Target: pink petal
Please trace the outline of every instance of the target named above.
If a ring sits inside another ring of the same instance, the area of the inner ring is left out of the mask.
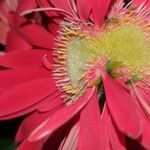
[[[82,111],[80,116],[79,127],[80,125],[79,132],[78,146],[77,149],[80,150],[91,150],[92,147],[92,150],[100,150],[101,148],[101,143],[100,139],[102,132],[100,115],[100,111],[98,101],[98,95],[97,90],[91,98],[89,102],[86,106]]]
[[[79,116],[78,114],[70,120],[66,124],[61,127],[56,131],[53,133],[51,137],[50,137],[47,141],[45,137],[46,142],[44,144],[43,149],[46,150],[60,150],[64,149],[65,150],[73,150],[71,149],[75,150],[78,134],[78,124]]]
[[[84,20],[88,20],[88,19],[90,16],[91,8],[92,8],[91,4],[91,0],[79,0],[81,1],[77,1],[77,5],[78,11],[80,18]]]
[[[103,79],[104,86],[107,102],[109,109],[114,120],[117,126],[120,130],[120,131],[124,133],[132,138],[136,138],[140,136],[141,132],[141,126],[142,128],[141,122],[141,118],[139,112],[137,111],[137,107],[135,103],[134,104],[134,100],[129,92],[123,86],[113,79],[106,75]]]
[[[1,3],[4,3],[5,7],[6,5],[8,10],[6,11],[15,11],[18,6],[18,0],[12,0],[14,1],[10,0],[6,0],[8,1],[2,0],[1,1]]]
[[[6,44],[6,40],[7,34],[10,29],[9,24],[1,20],[1,16],[0,19],[0,32],[1,30],[0,35],[0,43],[4,45]]]
[[[0,95],[0,119],[8,118],[12,118],[11,114],[12,115],[15,115],[12,117],[16,117],[24,114],[24,111],[27,113],[25,110],[29,108],[30,108],[29,112],[35,110],[36,108],[32,106],[34,106],[38,104],[38,103],[43,101],[44,99],[45,98],[49,96],[56,90],[55,85],[55,84],[51,78],[45,78],[41,79],[35,80],[28,82],[24,83],[14,87],[6,91]]]
[[[39,142],[40,141],[36,142],[38,141],[32,142],[26,140],[21,144],[20,144],[16,150],[42,150],[43,143],[46,141],[42,140]]]
[[[145,5],[148,9],[150,6],[150,0],[132,0],[132,4],[137,5],[135,6],[139,6],[143,4],[144,4],[144,7]]]
[[[105,103],[103,110],[103,112],[101,116],[102,123],[101,127],[102,125],[101,138],[100,136],[101,148],[103,150],[103,149],[106,150],[112,150],[110,143],[110,138],[111,138],[109,133],[110,131],[109,132],[110,128],[110,115],[107,107]]]
[[[46,112],[42,113],[40,112],[36,112],[29,116],[24,119],[20,126],[16,136],[16,141],[22,141],[26,139],[32,132],[35,128],[41,124],[41,122],[45,121],[48,118],[58,110],[55,105],[51,110],[51,111]]]
[[[77,149],[78,136],[79,132],[79,124],[77,123],[75,123],[71,129],[69,133],[64,139],[60,145],[58,149],[59,150],[73,150]]]
[[[0,93],[8,89],[13,87],[14,86],[27,82],[33,80],[42,78],[51,76],[48,74],[51,72],[44,67],[35,68],[33,67],[20,67],[22,68],[12,69],[1,71],[0,76]]]
[[[143,121],[142,135],[141,136],[138,140],[141,144],[143,146],[148,150],[150,149],[150,122],[149,117],[148,117],[145,115],[143,110],[141,108],[141,113]]]
[[[37,4],[38,3],[40,7],[53,7],[51,3],[49,3],[49,0],[37,0]],[[56,12],[52,11],[45,11],[46,14],[50,17],[56,17],[56,18],[61,16]]]
[[[102,119],[102,125],[101,140],[102,141],[101,144],[102,145],[101,149],[108,150],[124,150],[124,147],[122,146],[126,146],[122,144],[124,144],[124,141],[123,134],[115,128],[113,122],[112,122],[110,114],[108,109],[106,105],[105,105],[103,109],[103,112],[101,117]]]
[[[37,6],[36,0],[29,0],[23,1],[25,0],[20,0],[18,6],[19,6],[17,10],[19,12],[17,13],[22,13],[23,11],[36,8]]]
[[[40,139],[49,137],[53,132],[66,123],[78,113],[81,111],[88,102],[93,94],[94,90],[95,89],[88,89],[75,103],[62,109],[58,111],[46,121],[42,123],[39,127],[37,127],[29,137],[29,141],[31,141],[40,140]]]
[[[47,32],[45,29],[38,25],[34,24],[30,24],[30,25],[25,26],[18,29],[19,34],[28,42],[33,45],[43,48],[52,49],[52,48],[54,45],[54,38],[51,33]]]
[[[12,0],[7,0],[7,1],[5,0],[1,0],[0,3],[0,43],[5,45],[6,44],[6,40],[7,34],[10,29],[9,18],[9,14],[11,11],[15,11],[17,6],[17,0],[13,0],[13,3]]]
[[[124,133],[122,133],[117,129],[115,125],[112,121],[110,117],[110,129],[108,130],[110,130],[109,134],[111,146],[113,150],[126,150],[125,140],[125,136],[122,134]]]
[[[141,92],[140,93],[143,97],[146,102],[150,105],[150,91],[147,91],[142,88],[139,87],[135,88],[139,91],[137,92]]]
[[[4,56],[0,57],[0,66],[2,66],[10,68],[16,67],[31,66],[29,67],[33,66],[36,67],[43,66],[43,62],[42,60],[45,55],[47,55],[48,59],[50,62],[51,64],[52,60],[52,54],[49,52],[44,50],[40,50],[36,49],[38,50],[26,50],[10,52],[5,54]]]
[[[10,51],[23,50],[31,49],[32,48],[30,44],[19,36],[15,31],[11,30],[12,31],[8,32],[7,40],[6,51]]]
[[[53,16],[53,19],[49,21],[48,29],[51,34],[56,37],[58,34],[59,26],[62,21],[60,18],[56,18],[56,20]]]
[[[92,12],[93,18],[95,25],[97,25],[99,27],[103,24],[104,20],[105,17],[108,12],[109,7],[111,0],[106,0],[108,1],[104,0],[91,0],[92,6]]]
[[[19,142],[25,140],[38,125],[42,122],[48,118],[50,113],[49,112],[47,113],[42,113],[36,112],[32,114],[25,118],[19,127],[18,132],[17,130],[16,141]]]
[[[143,2],[143,0],[132,0],[132,3],[136,5],[141,5]]]
[[[65,10],[65,11],[71,13],[69,14],[73,14],[74,13],[72,7],[71,9],[71,5],[70,0],[62,0],[64,1],[60,0],[51,0],[51,3],[57,8]]]
[[[77,122],[78,116],[72,119],[66,124],[55,132],[53,134],[51,137],[46,139],[46,138],[38,140],[39,141],[32,141],[32,142],[27,140],[27,139],[18,147],[22,149],[20,150],[26,150],[26,147],[29,147],[29,150],[31,146],[34,150],[34,147],[36,150],[36,146],[35,143],[37,143],[40,148],[42,144],[42,149],[47,150],[54,150],[58,149],[58,150],[62,148],[63,149],[68,150],[66,149],[64,148],[68,147],[73,146],[75,145],[72,143],[76,142],[76,138],[75,140],[74,137],[73,133],[76,131],[78,131],[77,124]],[[79,134],[77,133],[79,132],[75,133],[75,134]],[[71,142],[70,140],[71,137]],[[66,147],[63,147],[64,146]],[[71,149],[68,149],[69,150]]]
[[[52,99],[46,102],[38,108],[39,112],[45,112],[53,110],[55,108],[60,108],[62,105],[63,101],[61,97],[60,92],[55,92],[55,95],[51,98]]]
[[[0,57],[6,54],[4,53],[6,52],[1,51],[0,53]]]
[[[133,87],[134,91],[137,97],[137,99],[140,104],[145,112],[150,116],[150,93],[146,91],[143,91],[145,90],[141,88],[137,86],[138,87],[134,86]]]
[[[13,30],[17,30],[21,25],[24,25],[29,23],[27,18],[24,17],[19,15],[20,14],[14,13],[16,12],[12,12],[9,14],[9,18],[7,19],[9,19],[9,23],[11,27]]]

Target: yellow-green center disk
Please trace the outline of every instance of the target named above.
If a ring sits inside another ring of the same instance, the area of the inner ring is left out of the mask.
[[[139,28],[135,26],[129,25],[125,24],[127,25],[117,27],[111,31],[105,30],[101,33],[99,34],[95,37],[85,37],[83,38],[79,37],[75,37],[71,38],[68,46],[67,47],[68,52],[67,56],[68,68],[68,72],[70,76],[71,81],[75,84],[78,82],[83,73],[83,69],[89,60],[94,59],[101,58],[105,55],[111,56],[110,57],[112,61],[120,61],[124,63],[127,68],[135,69],[142,69],[148,66],[149,66],[150,62],[149,63],[150,57],[150,44],[144,32]]]

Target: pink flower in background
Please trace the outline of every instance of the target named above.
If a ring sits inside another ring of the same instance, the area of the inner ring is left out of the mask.
[[[7,53],[0,58],[0,66],[5,67],[0,74],[0,119],[3,120],[14,118],[27,114],[20,127],[16,136],[16,141],[22,141],[18,148],[20,150],[27,150],[34,149],[39,150],[44,149],[57,149],[68,150],[75,149],[88,150],[107,149],[122,150],[126,149],[126,136],[137,141],[146,149],[150,149],[149,135],[150,115],[149,100],[150,92],[149,69],[150,65],[148,60],[150,56],[149,48],[150,46],[149,5],[149,1],[133,1],[126,6],[122,0],[115,1],[95,0],[84,0],[80,1],[70,0],[40,0],[36,2],[33,0],[28,3],[21,1],[17,11],[12,16],[13,27],[8,34],[8,39],[6,47]]]
[[[0,43],[5,45],[6,43],[7,32],[10,30],[9,19],[8,21],[9,14],[10,12],[15,11],[16,11],[18,5],[17,0],[12,0],[14,1],[10,0],[1,0],[0,3],[0,32],[1,30],[0,35]]]

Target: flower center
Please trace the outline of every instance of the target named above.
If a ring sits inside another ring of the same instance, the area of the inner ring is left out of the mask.
[[[101,33],[100,33],[95,37],[87,36],[83,38],[81,37],[77,37],[71,38],[69,43],[67,46],[68,51],[67,54],[68,70],[70,78],[73,83],[77,83],[80,79],[82,75],[82,73],[84,69],[90,60],[95,60],[105,57],[114,62],[119,62],[129,69],[132,69],[136,74],[136,71],[140,71],[140,69],[144,68],[149,65],[149,61],[150,57],[150,53],[149,48],[150,48],[150,44],[146,37],[141,30],[134,26],[128,25],[123,25],[116,28],[111,31],[105,30]]]
[[[97,85],[100,81],[102,76],[108,73],[114,78],[120,78],[126,81],[130,79],[134,81],[139,79],[144,76],[143,70],[150,66],[150,62],[148,61],[150,58],[150,44],[149,35],[147,31],[149,26],[146,22],[144,23],[136,17],[130,21],[127,18],[131,16],[128,12],[126,17],[119,19],[115,18],[110,18],[102,28],[98,30],[93,27],[91,31],[90,28],[71,24],[64,24],[61,28],[60,35],[57,40],[57,49],[53,52],[57,55],[56,66],[57,66],[54,71],[54,75],[57,79],[57,84],[60,89],[64,91],[68,94],[69,98],[71,97],[73,101],[84,92],[85,88],[89,86],[93,86]]]

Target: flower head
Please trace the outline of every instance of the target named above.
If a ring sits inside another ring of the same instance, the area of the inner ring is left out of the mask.
[[[24,140],[19,149],[42,149],[47,148],[51,149],[92,149],[125,149],[126,147],[125,141],[127,136],[132,139],[138,140],[142,145],[148,149],[150,148],[149,141],[149,136],[146,130],[149,130],[150,117],[149,100],[150,91],[149,70],[150,65],[149,60],[150,54],[149,49],[150,45],[149,24],[149,1],[142,2],[134,1],[125,6],[122,0],[115,1],[85,0],[81,1],[67,0],[62,1],[56,0],[47,1],[43,0],[39,0],[37,4],[39,8],[27,10],[21,12],[22,17],[33,12],[40,16],[37,20],[32,18],[28,24],[25,19],[26,24],[15,28],[20,38],[29,46],[29,50],[10,52],[0,58],[0,65],[10,69],[3,71],[1,75],[4,79],[1,86],[0,105],[1,103],[0,119],[7,119],[19,116],[27,113],[32,112],[22,123],[17,134],[17,140]],[[53,21],[48,23],[44,20],[37,21],[43,15],[47,17]],[[8,74],[15,75],[14,79],[8,78]],[[15,79],[18,72],[20,74],[19,78]],[[7,78],[11,81],[8,84]],[[26,74],[29,70],[31,74]],[[45,14],[40,13],[43,10]],[[26,128],[26,133],[23,132]],[[9,104],[12,100],[14,102]]]

